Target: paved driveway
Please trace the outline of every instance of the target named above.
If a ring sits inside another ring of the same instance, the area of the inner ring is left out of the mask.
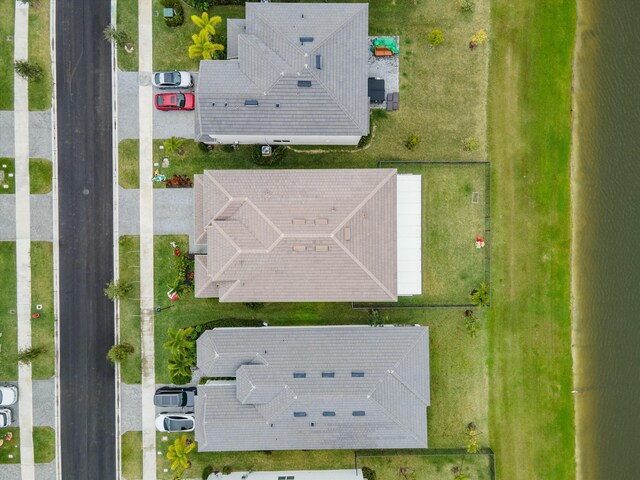
[[[29,153],[31,158],[40,158],[51,159],[51,109],[44,111],[39,111],[29,112]],[[14,158],[14,111],[0,111],[0,157]]]
[[[139,82],[139,72],[123,72],[118,69],[118,132],[119,140],[131,138],[138,138],[139,134],[138,90]],[[195,115],[193,111],[175,111],[167,112],[154,110],[153,117],[153,138],[164,139],[173,136],[187,138],[194,138],[194,123]],[[157,89],[154,93],[161,91]]]

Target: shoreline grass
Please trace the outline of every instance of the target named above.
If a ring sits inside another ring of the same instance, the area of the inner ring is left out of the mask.
[[[493,164],[493,301],[488,323],[489,333],[490,409],[491,445],[496,454],[498,474],[501,478],[575,478],[575,435],[572,390],[572,362],[570,348],[570,185],[569,166],[571,135],[571,60],[575,35],[575,3],[569,0],[514,3],[506,0],[494,0],[492,7],[492,46],[490,87],[488,103],[490,154]]]
[[[14,104],[14,100],[13,96],[14,92],[14,77],[13,73],[14,69],[14,42],[7,40],[8,36],[14,36],[15,18],[15,2],[11,1],[2,2],[2,14],[0,17],[0,71],[4,73],[0,77],[0,110],[13,110]]]
[[[53,298],[53,246],[51,242],[31,242],[31,274],[32,312],[39,313],[40,317],[31,320],[32,330],[32,346],[44,348],[46,352],[32,361],[32,376],[34,380],[44,380],[54,376],[55,360],[54,329],[55,324]],[[42,310],[37,310],[36,305],[42,305]]]
[[[43,77],[38,81],[31,81],[28,88],[29,106],[29,111],[40,110],[46,110],[51,108],[52,90],[51,56],[50,51],[50,26],[49,22],[50,4],[50,0],[39,0],[37,6],[29,6],[29,12],[28,51],[29,61],[35,62],[43,69]]]

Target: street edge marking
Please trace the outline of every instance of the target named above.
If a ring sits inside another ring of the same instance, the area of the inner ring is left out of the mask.
[[[111,47],[112,93],[112,151],[113,177],[112,182],[113,230],[113,265],[114,281],[119,281],[119,199],[118,164],[119,160],[118,151],[118,124],[117,120],[118,82],[117,59],[117,48],[112,41]],[[122,479],[121,453],[121,372],[119,363],[115,363],[115,431],[116,479]],[[114,344],[118,344],[120,340],[120,303],[117,299],[114,305]],[[117,0],[111,0],[111,9],[110,16],[111,24],[117,27]]]

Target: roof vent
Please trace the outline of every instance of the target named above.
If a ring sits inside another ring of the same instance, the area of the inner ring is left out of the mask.
[[[365,411],[353,411],[352,414],[352,416],[365,416]]]
[[[350,241],[351,237],[351,230],[350,226],[345,226],[344,229],[344,240],[346,241]]]
[[[306,223],[306,219],[302,218],[293,218],[292,220],[292,224],[295,225],[305,225]]]
[[[315,68],[321,70],[322,63],[322,59],[321,55],[317,54],[315,57]]]
[[[248,99],[250,100],[245,100],[244,105],[247,107],[257,107],[259,104],[257,100],[253,99]]]
[[[318,225],[327,225],[328,223],[328,219],[324,218],[319,218],[315,219],[315,224]]]
[[[301,45],[303,45],[306,43],[310,43],[314,41],[314,37],[299,37],[299,42],[300,40]]]
[[[318,252],[328,252],[329,250],[329,246],[327,245],[316,245],[315,247],[315,251]]]
[[[294,417],[306,417],[307,415],[307,413],[302,411],[296,411],[294,412],[293,413]]]
[[[307,88],[312,86],[312,82],[308,80],[300,80],[297,82],[297,86],[300,87],[307,87]]]
[[[306,249],[305,245],[293,245],[293,251],[296,252],[302,252],[306,251]]]

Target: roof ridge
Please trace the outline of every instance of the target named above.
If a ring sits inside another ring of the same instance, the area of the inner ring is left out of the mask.
[[[211,224],[211,221],[224,209],[225,209],[232,200],[232,195],[216,180],[214,176],[209,173],[213,170],[205,170],[202,175],[206,175],[208,179],[214,183],[224,195],[228,198],[227,202],[223,205],[219,211],[214,213],[212,217],[205,226],[205,227]]]
[[[376,403],[385,414],[406,432],[417,441],[421,442],[422,439],[418,437],[416,433],[408,428],[409,426],[399,420],[387,409],[379,402],[373,397],[369,397],[369,400]]]
[[[222,294],[219,298],[219,301],[222,301],[240,282],[240,280],[235,280],[231,286],[224,292]]]
[[[370,200],[374,197],[383,186],[387,184],[391,177],[397,174],[397,171],[392,170],[386,177],[382,179],[378,185],[357,205],[351,213],[347,215],[343,221],[338,224],[331,234],[335,242],[380,286],[392,299],[396,299],[392,292],[366,267],[339,239],[335,237],[336,233],[352,218],[353,218],[358,211]]]
[[[311,69],[307,68],[309,72],[318,82],[322,86],[324,90],[334,101],[351,121],[355,125],[359,127],[358,123],[353,117],[343,104],[343,103],[338,100],[331,89],[328,88],[322,80],[312,73]],[[361,13],[361,9],[353,15],[348,18],[321,42],[317,46],[311,50],[310,56],[314,54],[320,47],[324,45],[338,32],[343,29],[353,20],[356,15]]]

